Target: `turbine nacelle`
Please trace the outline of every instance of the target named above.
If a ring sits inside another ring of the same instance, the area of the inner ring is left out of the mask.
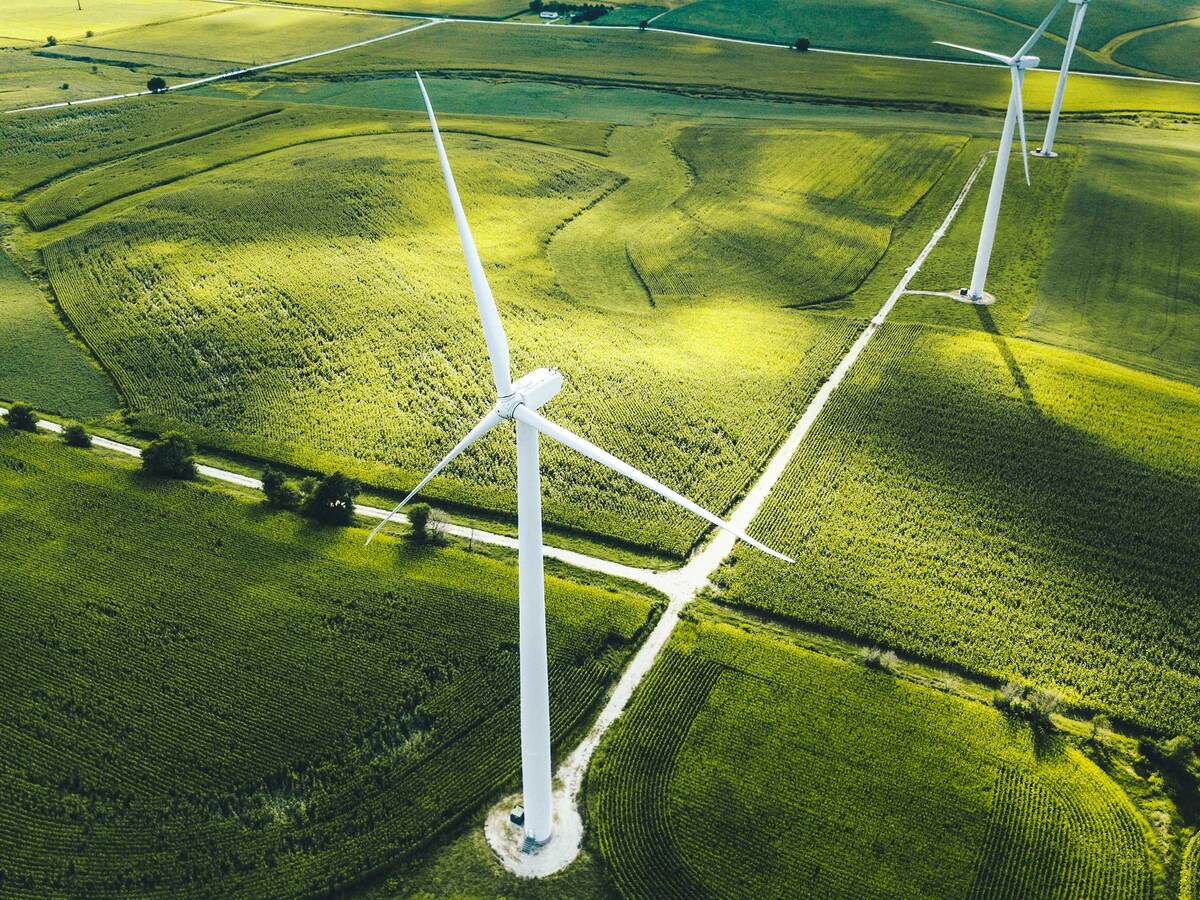
[[[1016,60],[1013,65],[1022,70],[1029,70],[1036,69],[1040,63],[1040,58],[1036,56],[1026,55]]]
[[[539,368],[519,378],[512,386],[513,391],[510,395],[500,398],[496,407],[496,413],[503,419],[510,420],[514,419],[517,407],[522,405],[535,410],[546,404],[560,392],[563,384],[563,376],[559,370],[551,368]]]

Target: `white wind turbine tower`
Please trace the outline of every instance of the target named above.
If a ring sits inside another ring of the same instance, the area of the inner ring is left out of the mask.
[[[649,476],[536,412],[562,389],[562,376],[557,370],[540,368],[510,383],[509,353],[506,336],[465,216],[429,98],[418,73],[417,78],[426,107],[488,349],[497,397],[495,407],[437,464],[372,533],[371,537],[439,472],[466,449],[506,419],[515,423],[518,503],[520,704],[525,847],[544,844],[553,834],[550,727],[543,574],[539,432],[643,486],[776,558],[792,561]]]
[[[1010,96],[970,286],[966,293],[968,301],[977,302],[984,300],[986,283],[1011,152],[1015,128],[1019,125],[1026,182],[1030,183],[1022,91],[1025,71],[1037,67],[1040,61],[1037,57],[1026,54],[1036,44],[1067,0],[1058,0],[1051,11],[1013,57],[956,44],[939,41],[934,43],[972,53],[997,61],[1008,67],[1011,77]]]
[[[1075,8],[1046,131],[1042,146],[1033,155],[1045,158],[1054,158],[1058,155],[1053,151],[1053,147],[1072,58],[1079,36],[1089,0],[1068,0]]]

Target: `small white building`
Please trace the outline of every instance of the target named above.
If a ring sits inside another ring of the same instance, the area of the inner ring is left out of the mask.
[[[552,11],[543,11],[539,14],[541,18],[551,20],[559,18],[559,13]]]

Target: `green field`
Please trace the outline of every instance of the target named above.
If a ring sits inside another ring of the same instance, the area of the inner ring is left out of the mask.
[[[1200,834],[1196,834],[1192,839],[1186,850],[1182,864],[1180,900],[1198,900],[1200,896]]]
[[[61,41],[83,38],[89,29],[98,35],[149,24],[183,19],[211,14],[218,8],[201,0],[87,0],[86,6],[75,0],[4,0],[4,18],[0,22],[0,46],[9,39],[20,46],[31,41],[41,45],[51,34]]]
[[[517,0],[289,0],[291,4],[342,8],[380,12],[430,14],[445,16],[455,16],[489,18],[505,18],[527,9],[528,5]]]
[[[1168,28],[1145,32],[1122,44],[1114,53],[1114,59],[1122,63],[1154,71],[1169,72],[1177,77],[1193,80],[1200,79],[1200,55],[1196,52],[1200,44],[1200,7],[1196,7],[1191,11],[1198,17]]]
[[[889,324],[842,385],[756,521],[755,533],[799,559],[791,569],[745,553],[723,578],[726,599],[952,663],[994,678],[1019,678],[1059,690],[1076,701],[1170,733],[1200,734],[1200,665],[1195,651],[1198,621],[1190,613],[1200,587],[1200,534],[1189,524],[1200,501],[1200,464],[1193,439],[1200,426],[1200,391],[1062,350],[993,335]]]
[[[993,68],[818,54],[803,54],[777,47],[760,47],[718,42],[686,36],[579,28],[495,27],[450,22],[380,44],[298,64],[286,70],[290,78],[319,76],[360,77],[366,74],[406,74],[416,69],[433,73],[491,73],[542,79],[630,84],[653,84],[717,95],[810,98],[847,102],[904,103],[930,108],[1004,110],[1010,87],[1005,73]],[[1200,113],[1200,87],[1116,79],[1080,78],[1071,86],[1071,113],[1158,110],[1192,115]],[[1026,109],[1033,111],[1049,109],[1057,73],[1031,73],[1026,80]]]
[[[1051,257],[1039,286],[1026,333],[1035,339],[1064,345],[1200,385],[1200,156],[1106,147],[1088,150],[1067,194]],[[1077,252],[1080,246],[1088,246],[1087,254]]]
[[[444,199],[430,172],[429,140],[423,133],[331,138],[357,131],[408,131],[417,119],[306,107],[267,116],[89,170],[26,196],[25,216],[48,231],[21,239],[42,252],[58,301],[115,377],[141,425],[187,428],[214,445],[324,470],[346,466],[381,485],[401,489],[416,480],[486,405],[479,379],[428,361],[466,352],[478,376],[484,359]],[[556,361],[576,382],[555,404],[554,416],[718,509],[726,509],[770,454],[858,327],[852,319],[802,316],[788,309],[852,292],[887,248],[892,228],[957,157],[963,140],[933,135],[773,127],[609,128],[595,124],[450,119],[447,127],[477,132],[447,138],[521,368]],[[549,450],[546,510],[550,521],[681,555],[702,534],[702,526],[588,464]],[[434,498],[506,512],[512,508],[510,451],[501,437],[481,445],[429,490]],[[358,276],[348,285],[343,275],[351,258]],[[510,236],[514,215],[523,223],[517,241]]]
[[[0,848],[5,892],[102,897],[140,893],[280,896],[329,891],[400,859],[513,783],[518,764],[515,568],[453,549],[417,551],[391,540],[363,549],[364,532],[325,530],[203,488],[143,479],[129,468],[41,437],[0,428],[0,575],[5,623],[0,668],[5,689],[0,721],[8,751],[0,768]],[[558,741],[582,725],[651,612],[648,598],[551,579],[547,590],[554,734]]]
[[[26,51],[0,49],[0,111],[56,102],[73,101],[89,97],[104,96],[144,89],[146,79],[120,66],[82,64],[72,61],[35,56]],[[6,130],[7,116],[0,119],[0,135]]]
[[[6,253],[0,250],[0,398],[36,404],[40,409],[81,418],[99,418],[117,410],[117,397],[108,379],[92,362],[86,350],[67,335],[43,293],[18,270]]]
[[[664,898],[798,896],[942,897],[1149,897],[1157,877],[1148,840],[1151,829],[1118,787],[1075,749],[1064,743],[1034,744],[1028,729],[1012,725],[993,709],[723,625],[684,625],[635,697],[630,711],[604,742],[587,783],[588,811],[597,846],[622,896]]]

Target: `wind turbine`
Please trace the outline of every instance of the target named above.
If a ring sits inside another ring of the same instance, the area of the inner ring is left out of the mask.
[[[525,848],[544,844],[552,835],[552,803],[550,725],[543,573],[539,433],[546,436],[619,473],[768,554],[788,562],[793,562],[660,482],[541,415],[537,410],[559,393],[564,379],[556,369],[539,368],[511,383],[507,339],[461,203],[429,97],[421,78],[417,75],[455,220],[489,355],[497,403],[373,531],[367,543],[407,502],[461,453],[504,421],[515,422],[516,439],[518,515],[520,706]]]
[[[1031,183],[1030,179],[1022,94],[1024,74],[1027,70],[1038,67],[1040,59],[1026,54],[1036,44],[1067,0],[1058,0],[1051,11],[1016,54],[1009,56],[965,46],[941,41],[934,43],[979,55],[999,62],[1008,67],[1011,77],[1010,96],[970,286],[966,293],[968,301],[977,302],[984,299],[984,290],[991,258],[1015,129],[1019,125],[1023,160],[1027,184]]]
[[[1045,158],[1054,158],[1058,155],[1052,150],[1060,115],[1072,58],[1079,36],[1089,0],[1069,0],[1075,7],[1071,26],[1057,85],[1042,147],[1035,151],[1033,155]]]

